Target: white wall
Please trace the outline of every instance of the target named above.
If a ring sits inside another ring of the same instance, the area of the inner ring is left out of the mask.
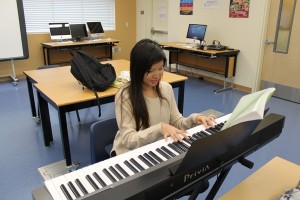
[[[169,34],[168,39],[170,41],[186,41],[186,33],[188,24],[193,23],[207,24],[207,30],[205,39],[208,45],[215,39],[219,40],[224,45],[241,50],[238,56],[235,80],[236,84],[255,89],[257,79],[261,62],[261,57],[264,38],[266,12],[268,9],[268,0],[251,0],[249,18],[229,18],[229,6],[230,0],[219,0],[219,7],[214,9],[204,9],[203,4],[203,0],[194,0],[194,10],[193,15],[179,15],[179,1],[169,0],[169,15],[168,30]],[[146,6],[144,5],[137,5],[137,9],[139,13],[140,7],[138,6]],[[138,26],[138,33],[140,30]],[[140,4],[144,4],[141,1]]]

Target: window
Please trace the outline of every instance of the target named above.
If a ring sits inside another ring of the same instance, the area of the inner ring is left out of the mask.
[[[73,24],[85,23],[89,21],[100,21],[102,24],[105,31],[110,30],[115,30],[115,0],[37,0],[23,0],[24,11],[25,15],[26,26],[27,32],[32,33],[45,32],[49,32],[49,23],[58,22],[67,22]]]

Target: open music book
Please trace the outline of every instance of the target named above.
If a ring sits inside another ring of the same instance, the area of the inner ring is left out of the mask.
[[[222,129],[223,130],[232,126],[240,123],[243,122],[255,120],[259,120],[263,119],[266,104],[274,92],[276,88],[268,88],[263,90],[246,95],[242,97],[233,111],[231,115],[225,124]]]

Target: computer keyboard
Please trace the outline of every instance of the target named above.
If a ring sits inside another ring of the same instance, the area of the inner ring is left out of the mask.
[[[220,45],[207,45],[207,50],[225,50],[228,48],[226,46]]]

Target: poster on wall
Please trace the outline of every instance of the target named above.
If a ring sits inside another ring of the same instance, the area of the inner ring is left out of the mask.
[[[180,15],[192,15],[193,13],[193,0],[180,0]]]
[[[249,14],[250,0],[230,0],[229,15],[230,18],[248,18],[249,16]]]
[[[207,8],[205,9],[210,8],[218,8],[219,6],[219,0],[204,0],[203,4],[204,8]]]

